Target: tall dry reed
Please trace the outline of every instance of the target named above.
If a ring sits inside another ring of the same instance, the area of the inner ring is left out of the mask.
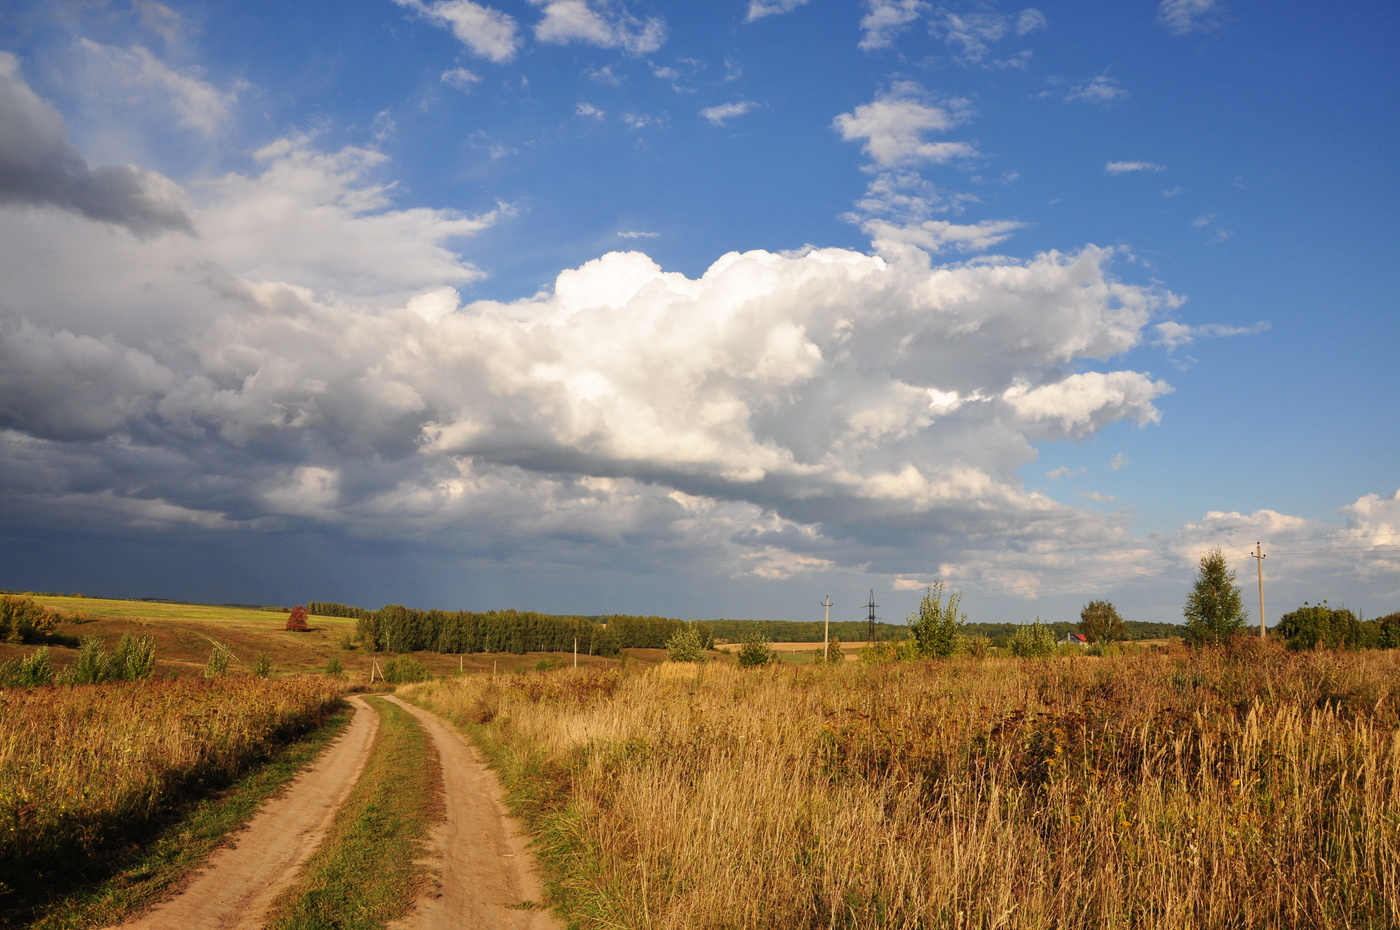
[[[340,687],[322,678],[305,678],[272,682],[248,679],[123,683],[77,687],[51,687],[0,691],[0,881],[17,881],[64,860],[70,867],[85,854],[150,821],[183,792],[224,781],[285,740],[321,722],[339,701]]]
[[[559,885],[586,925],[655,928],[860,927],[1036,928],[1055,927],[1392,927],[1400,925],[1400,667],[1395,653],[1294,655],[1255,645],[1239,651],[1020,661],[1000,659],[747,671],[725,666],[665,666],[646,673],[581,673],[460,679],[422,687],[418,701],[477,724],[494,757],[533,805],[555,863],[575,873]]]

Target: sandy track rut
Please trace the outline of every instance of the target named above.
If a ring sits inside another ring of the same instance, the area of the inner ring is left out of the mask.
[[[362,771],[378,727],[378,715],[359,697],[348,698],[355,711],[350,725],[311,767],[294,779],[285,792],[266,803],[243,830],[234,836],[232,843],[216,851],[181,892],[142,915],[122,924],[121,930],[248,930],[262,927],[264,915],[275,897],[294,880],[301,865],[319,846],[338,811]]]
[[[387,698],[414,715],[434,741],[440,755],[444,781],[445,818],[432,835],[433,866],[438,870],[435,887],[417,902],[409,916],[393,926],[409,930],[563,930],[564,925],[542,908],[542,888],[523,834],[508,813],[498,781],[456,729],[436,715],[393,697]],[[521,908],[523,902],[533,902],[534,908]]]

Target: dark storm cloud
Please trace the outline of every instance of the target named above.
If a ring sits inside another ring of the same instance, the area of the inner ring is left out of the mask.
[[[190,219],[179,203],[179,187],[161,176],[129,165],[90,167],[80,152],[68,140],[63,118],[34,93],[19,75],[18,61],[12,54],[0,52],[0,204],[56,208],[124,227],[143,238],[168,231],[194,232]]]

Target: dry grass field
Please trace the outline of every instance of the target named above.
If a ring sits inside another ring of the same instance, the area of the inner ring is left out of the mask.
[[[416,686],[413,698],[472,727],[538,830],[555,875],[555,891],[583,927],[678,928],[967,928],[1396,927],[1400,918],[1400,656],[1393,652],[1292,654],[1251,641],[1235,652],[1163,650],[1105,658],[999,659],[742,670],[730,664],[668,665],[643,671],[462,678]]]
[[[47,873],[66,873],[89,856],[137,834],[187,795],[200,795],[220,785],[280,745],[320,724],[340,702],[342,687],[330,679],[306,677],[284,681],[241,679],[133,682],[67,687],[18,688],[0,691],[0,891],[0,897],[20,886],[48,883]]]

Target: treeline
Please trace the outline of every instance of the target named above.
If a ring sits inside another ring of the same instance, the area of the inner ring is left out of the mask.
[[[817,621],[722,620],[708,621],[715,637],[733,643],[743,642],[752,639],[755,634],[771,642],[821,642],[824,637],[824,622]],[[829,634],[845,643],[866,642],[869,634],[869,621],[831,621]],[[876,641],[893,641],[905,638],[910,634],[906,625],[876,622]]]
[[[1324,602],[1320,605],[1308,604],[1281,617],[1276,628],[1277,633],[1283,637],[1288,648],[1294,650],[1308,650],[1316,648],[1343,649],[1387,649],[1400,647],[1400,612],[1372,620],[1361,619],[1350,610],[1330,607]]]
[[[304,606],[307,613],[318,616],[354,619],[364,619],[372,616],[374,612],[362,608],[331,602],[308,601]]]
[[[560,616],[511,609],[480,612],[415,609],[393,604],[374,611],[312,601],[306,609],[322,616],[355,617],[358,639],[372,650],[399,653],[430,651],[449,654],[484,653],[570,652],[576,647],[584,654],[615,656],[622,648],[664,648],[668,640],[687,625],[684,621],[656,616],[613,615],[598,617]],[[696,627],[708,649],[713,646],[714,633],[709,624],[697,623]]]
[[[1125,640],[1134,641],[1183,637],[1184,625],[1164,622],[1134,621],[1123,621],[1126,631]],[[964,634],[970,637],[985,636],[993,646],[1007,646],[1017,631],[1026,625],[1018,623],[1002,623],[968,622],[962,628]],[[1069,621],[1042,621],[1043,625],[1052,631],[1056,640],[1062,640],[1070,633],[1082,632],[1080,623]]]

